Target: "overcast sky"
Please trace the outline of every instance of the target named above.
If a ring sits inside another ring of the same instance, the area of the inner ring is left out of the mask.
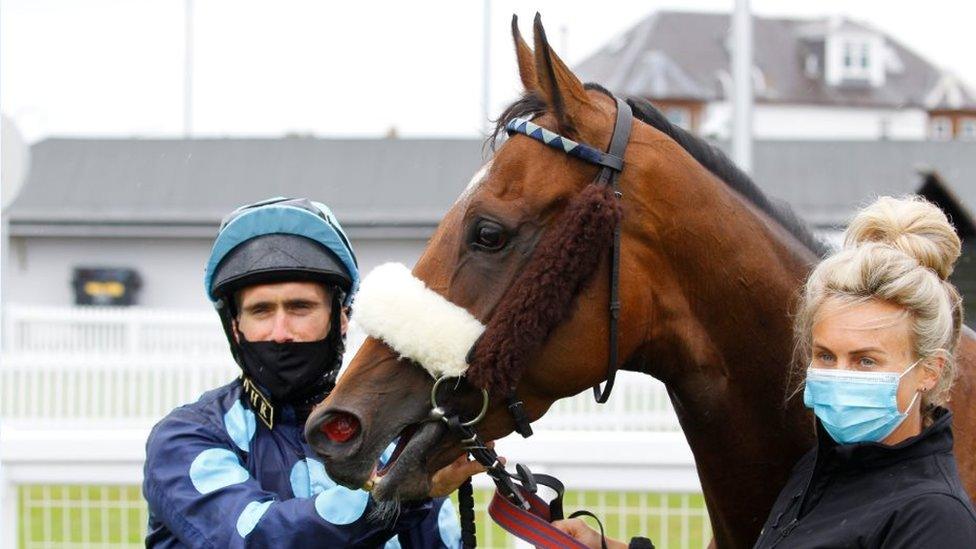
[[[395,127],[401,136],[476,136],[482,128],[482,0],[381,1],[271,0],[194,0],[193,133],[199,136],[278,136],[289,132],[329,136],[378,136]],[[185,0],[1,0],[0,5],[0,110],[14,120],[29,142],[52,135],[145,136],[181,136],[183,128]],[[513,11],[521,15],[523,31],[531,36],[531,18],[540,10],[551,41],[570,64],[577,62],[655,10],[729,11],[733,0],[699,0],[640,2],[632,0],[561,0],[539,1],[493,0],[491,4],[491,116],[519,92],[508,28]],[[953,0],[902,1],[866,0],[752,0],[756,15],[813,17],[842,14],[881,29],[940,66],[976,85],[976,2]]]

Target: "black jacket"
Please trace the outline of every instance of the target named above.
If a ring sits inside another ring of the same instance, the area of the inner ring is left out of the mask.
[[[755,548],[910,548],[935,547],[939,549],[976,548],[976,514],[959,478],[953,453],[952,414],[943,408],[937,408],[934,423],[917,436],[890,447],[877,443],[837,444],[817,421],[818,445],[799,460],[767,519]]]

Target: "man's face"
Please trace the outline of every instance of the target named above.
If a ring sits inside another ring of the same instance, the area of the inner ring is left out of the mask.
[[[256,342],[260,341],[289,342],[308,342],[322,340],[328,335],[330,328],[332,296],[323,285],[315,282],[281,282],[250,286],[241,290],[238,299],[238,315],[236,319],[237,328],[247,341]]]

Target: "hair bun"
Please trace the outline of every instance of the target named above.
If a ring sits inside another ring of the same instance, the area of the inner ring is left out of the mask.
[[[891,246],[916,259],[922,266],[932,269],[945,281],[950,275],[961,251],[960,239],[944,213],[935,205],[915,195],[901,198],[881,197],[858,213],[845,231],[844,248],[853,248],[865,243],[876,242]]]

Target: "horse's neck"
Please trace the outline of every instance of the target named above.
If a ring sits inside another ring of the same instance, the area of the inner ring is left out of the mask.
[[[729,192],[720,217],[688,211],[672,241],[661,244],[669,253],[669,265],[674,272],[673,283],[679,286],[656,297],[655,305],[665,310],[657,335],[650,334],[644,353],[647,370],[664,379],[686,436],[693,451],[720,547],[736,547],[754,542],[774,500],[797,458],[812,444],[812,432],[807,416],[795,398],[785,404],[792,352],[791,324],[788,309],[813,257],[792,236],[738,196]]]

